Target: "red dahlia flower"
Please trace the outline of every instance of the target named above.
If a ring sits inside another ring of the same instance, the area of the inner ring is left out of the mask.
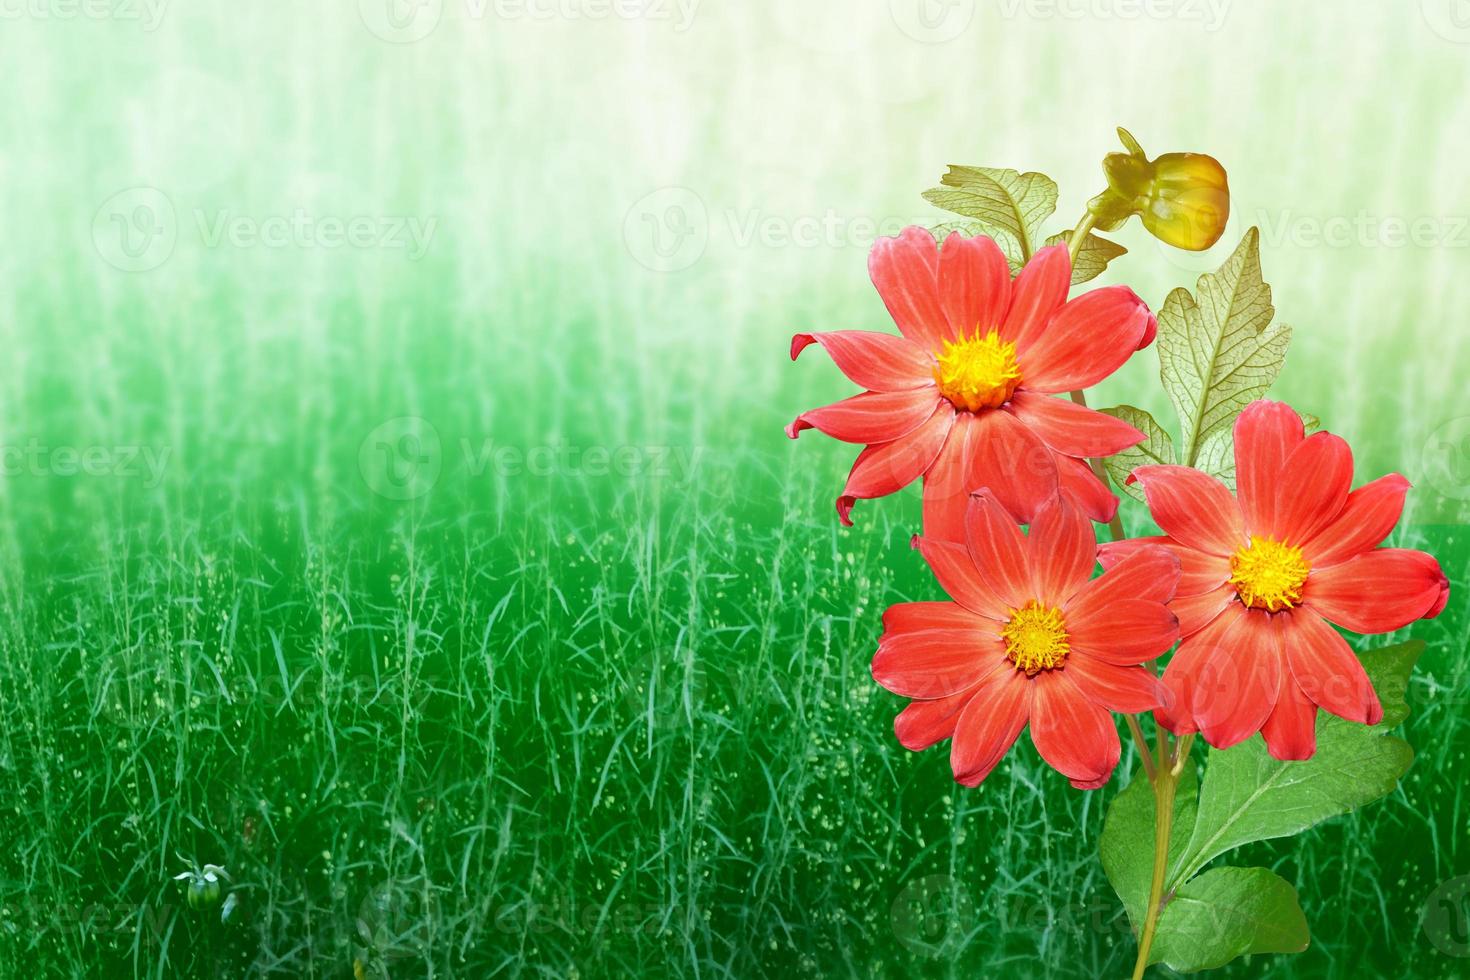
[[[860,331],[797,334],[792,341],[792,359],[814,341],[827,350],[844,374],[868,391],[837,403],[801,413],[786,429],[791,438],[812,427],[844,441],[864,444],[836,504],[844,525],[856,499],[885,496],[924,476],[924,531],[930,538],[962,539],[966,495],[987,486],[1018,521],[1029,523],[1059,488],[1072,496],[1092,520],[1108,521],[1118,502],[1083,460],[1110,455],[1142,441],[1144,434],[1120,420],[1051,395],[1091,386],[1111,374],[1156,335],[1156,321],[1143,302],[1126,286],[1099,288],[1067,301],[1072,269],[1067,249],[1060,244],[1038,250],[1013,282],[1000,248],[989,237],[950,234],[941,250],[927,230],[911,226],[898,237],[878,239],[870,253],[870,275],[902,336]]]
[[[1226,748],[1261,730],[1271,754],[1280,759],[1308,759],[1315,750],[1314,723],[1318,707],[1352,721],[1375,725],[1383,715],[1377,695],[1350,646],[1329,622],[1359,633],[1384,633],[1439,614],[1448,600],[1448,582],[1435,558],[1420,551],[1376,547],[1397,524],[1409,482],[1393,473],[1350,492],[1354,461],[1345,440],[1324,431],[1305,437],[1302,419],[1286,404],[1257,400],[1241,414],[1234,429],[1238,492],[1235,498],[1220,481],[1185,466],[1143,466],[1133,472],[1145,492],[1153,517],[1167,535],[1102,545],[1103,567],[1128,561],[1137,550],[1163,545],[1180,558],[1183,575],[1172,607],[1180,619],[1182,642],[1163,675],[1174,698],[1171,709],[1158,712],[1159,720],[1178,734],[1198,730],[1214,746]]]
[[[1179,577],[1179,560],[1165,548],[1143,547],[1098,578],[1089,580],[1097,557],[1093,526],[1072,502],[1057,496],[1041,508],[1027,537],[989,489],[974,494],[965,516],[967,544],[916,537],[916,544],[953,602],[908,602],[890,607],[883,616],[884,632],[871,666],[874,679],[886,689],[914,700],[895,719],[895,733],[902,744],[915,752],[950,737],[953,777],[965,786],[979,785],[1029,722],[1033,742],[1042,757],[1080,789],[1096,788],[1107,781],[1120,758],[1120,744],[1110,711],[1143,712],[1164,704],[1163,684],[1142,663],[1163,653],[1176,641],[1177,621],[1165,604],[1173,597]]]

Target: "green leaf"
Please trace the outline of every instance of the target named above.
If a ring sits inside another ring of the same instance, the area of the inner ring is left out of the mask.
[[[1304,951],[1309,941],[1308,926],[1299,904],[1295,887],[1267,869],[1224,867],[1208,871],[1181,887],[1161,914],[1149,962],[1162,962],[1177,971],[1187,973],[1220,967],[1238,956],[1250,954],[1291,953]]]
[[[1202,780],[1189,760],[1178,781],[1163,902],[1149,962],[1163,962],[1181,973],[1213,968],[1245,954],[1298,952],[1308,944],[1307,927],[1292,886],[1265,869],[1218,867],[1199,873],[1216,857],[1245,843],[1290,835],[1391,792],[1412,761],[1412,749],[1402,740],[1386,733],[1408,717],[1407,690],[1412,669],[1423,649],[1423,642],[1413,641],[1359,655],[1385,711],[1381,724],[1369,727],[1318,713],[1316,754],[1309,761],[1283,762],[1270,758],[1259,735],[1228,750],[1208,750]],[[1110,805],[1100,842],[1103,867],[1137,932],[1146,914],[1153,859],[1154,793],[1148,780],[1135,777]]]
[[[1173,465],[1176,461],[1174,447],[1169,432],[1147,412],[1128,404],[1099,410],[1128,423],[1144,433],[1146,437],[1144,441],[1104,460],[1105,467],[1114,485],[1140,501],[1146,500],[1138,485],[1129,485],[1126,481],[1136,467],[1146,465]]]
[[[1100,842],[1100,853],[1104,871],[1123,903],[1136,932],[1142,928],[1151,883],[1155,824],[1155,799],[1152,785],[1140,769],[1113,801],[1108,810]],[[1174,821],[1171,829],[1170,864],[1181,854],[1189,841],[1195,818],[1198,781],[1195,765],[1191,759],[1180,774],[1175,797]]]
[[[1199,797],[1196,827],[1184,859],[1171,870],[1170,887],[1179,887],[1213,858],[1243,844],[1296,834],[1330,817],[1344,813],[1391,793],[1412,762],[1413,752],[1407,742],[1384,733],[1407,717],[1408,709],[1404,697],[1408,673],[1422,650],[1423,642],[1412,642],[1363,656],[1362,661],[1384,704],[1385,722],[1371,728],[1320,712],[1317,721],[1317,751],[1310,760],[1283,763],[1270,756],[1260,735],[1226,751],[1210,750]]]
[[[1090,233],[1085,237],[1072,268],[1071,284],[1075,285],[1089,281],[1095,278],[1105,270],[1109,262],[1126,253],[1127,249],[1112,240]],[[1071,231],[1051,235],[1045,241],[1046,246],[1062,243],[1070,244]]]
[[[949,234],[957,232],[966,237],[974,237],[975,235],[988,234],[985,227],[980,223],[972,220],[958,220],[931,225],[928,229],[937,242],[942,246]]]
[[[1236,471],[1234,451],[1233,425],[1217,429],[1204,439],[1197,452],[1195,467],[1223,481],[1233,492],[1236,488]]]
[[[1037,172],[1020,173],[1015,170],[951,165],[948,172],[941,178],[941,186],[924,192],[924,199],[937,206],[977,221],[990,236],[996,240],[1007,257],[1014,275],[1030,256],[1039,237],[1041,224],[1056,210],[1057,186],[1050,178]]]
[[[1181,462],[1194,467],[1206,442],[1217,432],[1230,429],[1237,415],[1247,404],[1265,394],[1280,371],[1290,339],[1290,327],[1270,323],[1274,314],[1270,288],[1261,277],[1257,228],[1248,230],[1237,249],[1219,270],[1199,277],[1195,295],[1180,287],[1170,293],[1158,314],[1161,378],[1181,420]],[[1218,457],[1223,448],[1216,444],[1210,448]]]

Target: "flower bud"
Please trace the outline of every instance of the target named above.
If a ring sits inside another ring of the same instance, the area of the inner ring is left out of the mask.
[[[1211,156],[1195,153],[1168,153],[1150,161],[1132,135],[1120,128],[1119,135],[1129,152],[1109,154],[1102,163],[1109,187],[1087,204],[1099,231],[1113,231],[1134,213],[1139,214],[1148,232],[1168,244],[1195,252],[1211,247],[1223,233],[1229,212],[1229,193],[1225,169]]]

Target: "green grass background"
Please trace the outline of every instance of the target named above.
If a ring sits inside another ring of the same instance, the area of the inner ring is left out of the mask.
[[[1117,976],[1132,966],[1132,939],[1095,856],[1102,817],[1121,780],[1094,794],[1072,791],[1023,743],[976,792],[952,784],[944,749],[911,755],[890,734],[899,700],[874,687],[866,670],[886,604],[939,594],[907,542],[918,521],[915,495],[858,505],[856,529],[840,530],[831,506],[853,450],[813,436],[791,445],[780,430],[795,412],[851,390],[817,352],[791,366],[786,345],[793,330],[889,326],[864,270],[872,226],[942,220],[919,196],[951,162],[1045,170],[1062,184],[1060,229],[1100,187],[1099,160],[1127,124],[1150,152],[1207,150],[1230,169],[1235,215],[1225,243],[1201,257],[1164,250],[1131,224],[1112,272],[1153,303],[1219,262],[1251,223],[1262,226],[1264,270],[1296,338],[1277,392],[1354,443],[1360,481],[1397,469],[1419,484],[1396,542],[1433,548],[1464,590],[1470,217],[1470,18],[1458,3],[1168,3],[698,3],[691,19],[663,4],[632,20],[597,5],[431,4],[395,32],[377,0],[223,5],[35,2],[5,7],[0,37],[10,96],[0,102],[0,446],[0,976],[352,976],[434,977]],[[1298,885],[1314,935],[1307,953],[1237,964],[1229,976],[1470,975],[1462,918],[1426,932],[1419,918],[1438,887],[1470,873],[1465,603],[1455,595],[1443,618],[1410,631],[1429,642],[1410,691],[1416,766],[1388,800],[1250,855]],[[232,922],[187,908],[172,877],[194,862],[226,865],[240,903]],[[1147,351],[1092,396],[1166,410]],[[322,222],[359,220],[356,244],[336,245]],[[419,249],[399,247],[407,218],[432,231]]]

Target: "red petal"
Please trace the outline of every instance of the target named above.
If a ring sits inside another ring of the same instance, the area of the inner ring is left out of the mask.
[[[1278,482],[1274,520],[1270,533],[1276,538],[1294,543],[1306,541],[1337,518],[1343,510],[1352,482],[1353,463],[1351,451],[1344,439],[1327,432],[1316,432],[1302,441],[1287,460]]]
[[[1201,675],[1225,634],[1246,612],[1240,604],[1227,605],[1224,612],[1198,633],[1183,640],[1166,666],[1162,681],[1170,692],[1171,704],[1155,712],[1155,719],[1162,725],[1177,734],[1185,734],[1199,730],[1194,715],[1195,697]]]
[[[1140,345],[1151,315],[1143,301],[1126,286],[1111,286],[1090,291],[1068,302],[1056,315],[1047,329],[1028,350],[1018,352],[1024,387],[1039,392],[1062,392],[1090,387],[1116,371]]]
[[[876,333],[866,330],[834,330],[827,333],[800,333],[791,338],[791,357],[792,361],[812,343],[821,344],[839,370],[859,387],[877,391],[903,391],[909,388],[921,388],[934,384],[934,356],[914,342],[888,333]]]
[[[1036,597],[1051,605],[1062,605],[1088,583],[1096,563],[1096,537],[1091,523],[1073,503],[1059,497],[1043,507],[1031,526],[1027,544],[1033,580],[1033,590]]]
[[[1304,439],[1304,428],[1301,418],[1290,406],[1276,401],[1258,400],[1247,406],[1234,425],[1235,454],[1237,477],[1237,497],[1249,530],[1258,534],[1270,534],[1275,526],[1274,519],[1277,487],[1290,454]]]
[[[941,300],[953,335],[960,338],[999,329],[1011,301],[1011,279],[1009,266],[999,247],[987,236],[966,237],[952,232],[944,241],[939,260],[939,288]]]
[[[1008,609],[984,581],[974,563],[966,546],[958,543],[916,538],[915,543],[945,592],[961,605],[977,615],[1002,623],[1010,617]]]
[[[1241,742],[1261,729],[1274,708],[1279,691],[1282,666],[1269,614],[1258,610],[1247,610],[1221,637],[1217,646],[1196,677],[1191,701],[1196,721],[1205,740],[1217,748],[1225,749]]]
[[[1061,493],[1074,501],[1091,520],[1101,523],[1108,523],[1116,514],[1119,500],[1094,473],[1086,462],[1054,451],[1053,460],[1057,468]]]
[[[1276,704],[1261,730],[1270,755],[1274,758],[1285,761],[1309,759],[1315,752],[1315,725],[1317,706],[1300,688],[1291,671],[1283,647],[1283,631],[1290,617],[1278,616],[1272,618],[1273,631],[1283,665]]]
[[[1181,637],[1187,637],[1201,630],[1218,616],[1237,596],[1235,587],[1227,583],[1201,595],[1180,597],[1173,600],[1170,604],[1170,608],[1178,618]]]
[[[1021,389],[1015,392],[1009,404],[1010,410],[1052,449],[1073,457],[1100,458],[1115,454],[1144,440],[1146,435],[1126,422],[1065,399]]]
[[[1100,576],[1085,584],[1064,608],[1069,618],[1083,621],[1104,615],[1111,604],[1126,599],[1135,599],[1166,603],[1174,596],[1179,576],[1180,564],[1175,554],[1160,546],[1147,546],[1133,550],[1124,560],[1116,562]]]
[[[1231,568],[1228,558],[1199,551],[1182,545],[1167,536],[1151,536],[1103,543],[1099,544],[1099,557],[1104,569],[1110,568],[1142,548],[1153,546],[1163,547],[1179,558],[1181,574],[1176,596],[1198,595],[1213,590],[1230,578]]]
[[[1422,618],[1430,618],[1443,608],[1449,585],[1439,563],[1430,555],[1416,550],[1380,548],[1362,554],[1345,562],[1312,571],[1304,588],[1304,604],[1328,620],[1354,632],[1368,634],[1390,632]]]
[[[1235,500],[1222,482],[1195,469],[1181,466],[1140,466],[1133,471],[1133,477],[1142,484],[1153,518],[1168,535],[1186,547],[1227,558],[1247,543],[1242,515]]]
[[[894,604],[886,609],[882,617],[883,630],[887,634],[914,632],[933,629],[976,629],[985,628],[989,621],[953,601],[920,601]]]
[[[1302,546],[1303,555],[1313,568],[1319,568],[1345,561],[1376,547],[1391,533],[1402,513],[1405,498],[1410,482],[1396,472],[1366,484],[1349,494],[1340,516]]]
[[[960,715],[952,741],[950,761],[954,778],[963,785],[975,787],[990,773],[1013,743],[1026,723],[1030,708],[1032,687],[1020,672],[1012,670],[994,676],[991,681],[979,689]]]
[[[922,516],[924,536],[931,540],[965,542],[964,517],[969,501],[969,471],[977,418],[969,412],[959,412],[946,442],[924,479]]]
[[[941,399],[936,389],[923,388],[896,392],[865,392],[830,405],[803,412],[787,427],[787,435],[794,440],[802,430],[812,427],[842,441],[864,444],[890,442],[908,434],[932,416]]]
[[[1056,494],[1059,481],[1054,455],[1033,432],[1007,411],[991,410],[975,415],[967,443],[968,451],[964,480],[967,492],[988,488],[1017,522],[1030,523],[1042,506]]]
[[[1168,696],[1167,689],[1153,672],[1146,667],[1115,665],[1077,654],[1067,660],[1065,670],[1090,699],[1108,710],[1126,713],[1138,713],[1152,710],[1165,704]]]
[[[1296,609],[1282,619],[1280,641],[1296,683],[1310,700],[1330,712],[1348,720],[1372,725],[1382,720],[1382,708],[1370,681],[1357,658],[1345,640],[1324,620],[1309,609]]]
[[[1070,288],[1071,268],[1070,257],[1066,246],[1059,244],[1036,251],[1012,284],[1010,307],[1000,333],[1003,338],[1015,343],[1020,354],[1024,354],[1047,329],[1052,319],[1065,303]]]
[[[979,630],[936,629],[909,633],[884,634],[871,663],[871,673],[877,683],[893,693],[912,698],[929,699],[948,696],[975,685],[994,671],[1000,669],[1015,670],[1014,666],[1006,656],[1004,643],[993,633]]]
[[[1045,761],[1073,781],[1097,785],[1099,780],[1107,780],[1120,758],[1121,746],[1111,714],[1091,700],[1065,670],[1041,672],[1034,680],[1030,728],[1033,743]]]
[[[1119,599],[1079,617],[1074,610],[1066,614],[1067,627],[1073,649],[1107,662],[1122,665],[1134,665],[1159,656],[1168,650],[1178,638],[1178,622],[1174,614],[1161,602],[1139,599]]]
[[[929,351],[939,351],[945,338],[953,339],[939,298],[938,275],[938,247],[930,233],[922,227],[910,226],[897,237],[883,237],[876,240],[869,255],[870,276],[900,332],[907,338]]]
[[[924,473],[934,461],[953,423],[955,410],[946,400],[941,402],[929,420],[912,432],[892,442],[870,445],[860,453],[850,473],[843,491],[837,502],[838,515],[844,524],[851,525],[849,513],[855,499],[883,496],[903,488]]]
[[[955,730],[959,715],[975,694],[976,688],[972,687],[946,697],[938,699],[912,701],[894,720],[894,731],[900,743],[912,751],[921,751],[944,739],[951,737]]]
[[[1027,541],[1010,515],[987,489],[976,492],[971,499],[966,515],[967,542],[970,556],[982,580],[999,600],[1011,609],[1019,608],[1034,597]]]

